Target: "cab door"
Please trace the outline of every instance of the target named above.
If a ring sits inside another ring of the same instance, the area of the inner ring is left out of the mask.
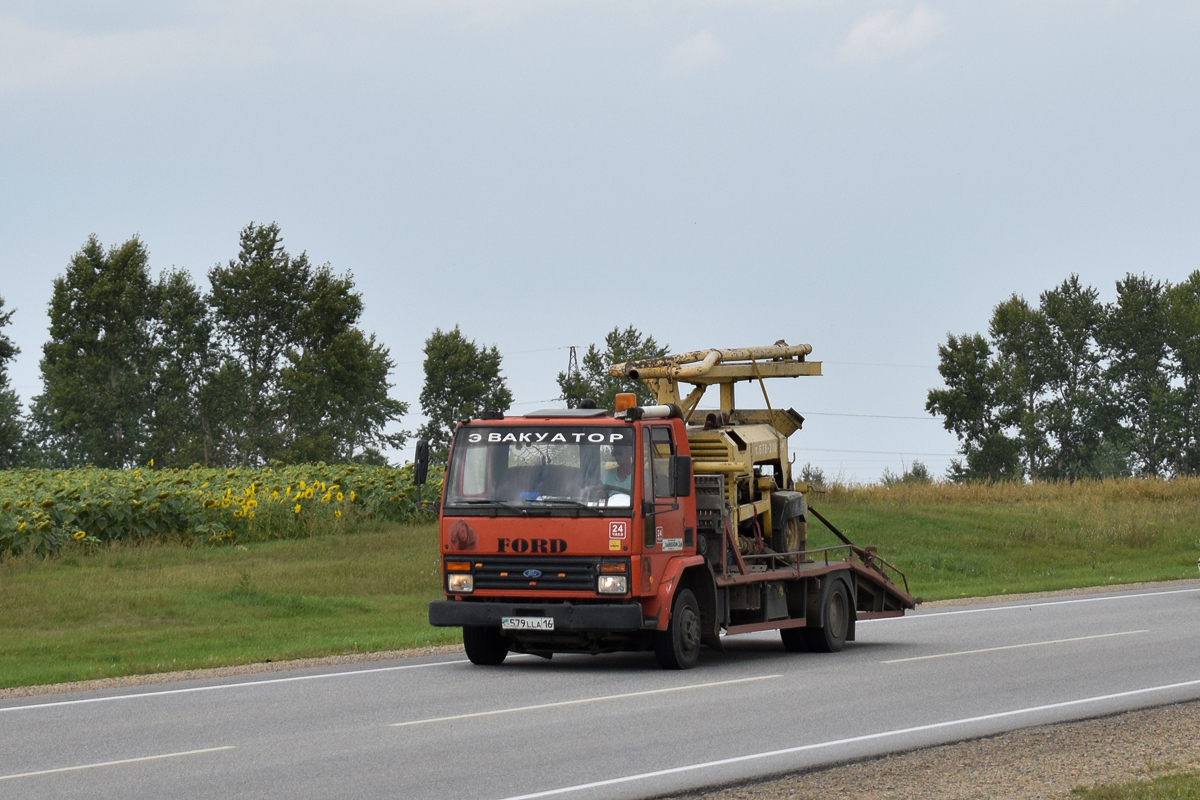
[[[694,543],[685,540],[685,511],[680,499],[674,496],[671,478],[671,457],[679,452],[679,444],[675,439],[675,432],[669,423],[648,425],[643,428],[642,451],[642,511],[644,523],[643,532],[643,551],[649,558],[654,579],[652,583],[656,586],[671,555],[681,553]]]

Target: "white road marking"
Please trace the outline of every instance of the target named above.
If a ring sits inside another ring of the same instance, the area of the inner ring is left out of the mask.
[[[235,749],[233,745],[218,747],[125,759],[82,765],[0,776],[0,780],[7,780],[25,778],[74,771],[127,764],[223,751]]]
[[[1032,647],[1122,636],[1150,632],[1147,630],[1128,631],[1037,642],[994,647],[898,659],[888,660],[879,663],[892,664],[935,659]]]
[[[867,620],[859,620],[856,624],[892,622],[900,620],[919,620],[942,616],[1019,610],[1038,607],[1071,604],[1122,600],[1174,594],[1200,592],[1200,588],[1183,589],[1096,597],[1091,597],[1029,603],[1021,603],[1017,601],[1008,601],[1009,605],[923,613],[916,613],[900,617],[890,617]]]
[[[782,675],[768,675],[748,678],[730,680],[611,695],[517,707],[396,723],[392,723],[390,727],[401,727],[497,715],[518,712],[592,703],[613,700],[700,689],[772,679],[782,677]]]
[[[644,780],[652,778],[706,769],[730,764],[757,760],[815,750],[939,729],[1100,702],[1183,688],[1200,686],[1200,679],[1184,682],[1019,709],[905,728],[722,759],[615,778],[505,798],[503,800],[529,800]]]
[[[210,691],[331,678],[362,675],[374,673],[397,671],[469,663],[466,658],[452,661],[384,667],[272,679],[147,692],[91,698],[41,703],[0,708],[0,713],[53,707],[96,703]]]

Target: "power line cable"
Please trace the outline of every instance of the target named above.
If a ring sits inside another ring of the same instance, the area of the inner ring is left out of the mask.
[[[501,353],[502,358],[507,356],[525,354],[547,352],[572,349],[572,346],[562,346],[558,347],[543,348],[520,351],[512,351],[505,353]],[[424,364],[424,359],[409,361],[395,362],[395,366],[403,365]]]
[[[803,413],[804,415],[817,416],[849,417],[862,418],[906,419],[907,420],[940,421],[936,417],[928,416],[911,416],[889,415],[822,412],[809,411]]]
[[[952,457],[962,455],[958,453],[938,453],[903,451],[883,451],[842,449],[816,448],[799,447],[797,451],[847,453],[872,454],[907,456],[941,456]]]
[[[916,368],[925,369],[938,369],[938,365],[922,364],[909,364],[887,363],[863,362],[836,361],[823,360],[822,363],[837,366],[843,365],[852,366],[879,367]]]
[[[560,397],[553,398],[542,400],[527,401],[512,403],[511,406],[523,406],[555,402],[562,402],[562,398]]]

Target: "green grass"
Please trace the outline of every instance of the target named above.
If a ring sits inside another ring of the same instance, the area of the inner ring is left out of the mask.
[[[427,603],[439,593],[440,581],[435,527],[390,525],[355,534],[217,548],[151,544],[114,546],[89,555],[79,549],[51,559],[32,556],[6,559],[0,566],[0,686],[14,686],[418,646],[457,640],[456,630],[430,628],[426,623]]]
[[[366,524],[349,533],[333,533],[305,539],[213,547],[151,542],[94,546],[70,541],[59,556],[24,555],[0,560],[0,687],[400,648],[459,641],[458,631],[427,626],[427,603],[441,594],[435,525]],[[1196,559],[1200,545],[1200,480],[1128,481],[1063,485],[839,487],[810,501],[858,544],[877,546],[880,554],[906,572],[912,593],[927,600],[1197,577]],[[809,546],[825,546],[837,541],[812,519]]]
[[[1153,779],[1092,788],[1075,788],[1069,796],[1078,800],[1193,800],[1200,797],[1200,772],[1194,771],[1176,775],[1164,776]]]
[[[857,544],[878,546],[879,554],[905,572],[913,593],[927,600],[980,596],[1198,577],[1196,559],[1200,552],[1200,478],[1168,482],[1136,480],[1059,485],[946,486],[839,489],[811,497],[811,503]],[[834,537],[815,518],[809,523],[810,547],[836,545]]]

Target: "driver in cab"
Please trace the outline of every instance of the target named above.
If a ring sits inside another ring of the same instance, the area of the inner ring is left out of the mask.
[[[613,455],[614,461],[606,463],[602,472],[601,479],[604,486],[611,493],[619,492],[630,494],[632,490],[632,480],[634,457],[633,448],[628,446],[613,447]]]

